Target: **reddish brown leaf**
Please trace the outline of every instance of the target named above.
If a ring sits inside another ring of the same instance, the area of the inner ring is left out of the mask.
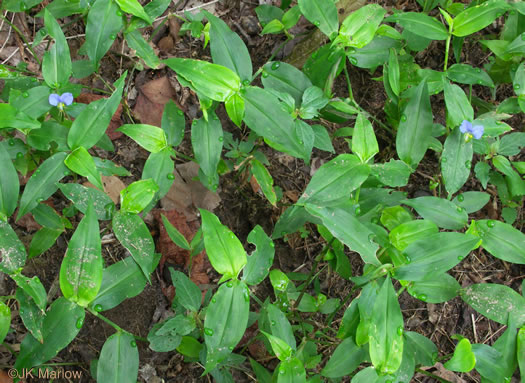
[[[175,92],[170,83],[168,78],[165,76],[150,81],[143,85],[140,89],[135,106],[133,111],[136,117],[143,123],[161,127],[162,116],[165,104],[170,100],[175,98]]]

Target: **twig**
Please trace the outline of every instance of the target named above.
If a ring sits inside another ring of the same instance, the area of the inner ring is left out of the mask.
[[[199,9],[204,8],[219,2],[221,0],[213,0],[213,1],[190,8],[175,12],[177,14],[184,14],[184,12],[190,12]],[[157,21],[162,20],[168,17],[170,15],[165,15],[167,16],[162,16],[154,20]]]
[[[12,28],[10,24],[6,39],[0,48],[0,52],[3,50],[7,43],[9,39],[11,32]],[[2,19],[2,22],[0,26],[0,31],[2,30],[5,20],[6,19]],[[13,16],[11,20],[11,23],[13,23],[15,15],[14,13]],[[7,10],[6,13],[4,14],[4,18],[7,14]]]

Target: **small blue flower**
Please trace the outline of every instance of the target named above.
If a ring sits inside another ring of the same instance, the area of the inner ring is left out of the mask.
[[[60,95],[53,93],[49,95],[49,99],[48,100],[50,105],[56,106],[60,109],[63,109],[64,105],[66,106],[71,105],[73,101],[73,97],[72,93],[67,92]]]
[[[460,132],[465,133],[469,136],[472,137],[472,135],[475,139],[479,139],[482,137],[484,130],[484,126],[480,125],[477,125],[473,126],[471,122],[465,120],[461,123],[460,128]]]

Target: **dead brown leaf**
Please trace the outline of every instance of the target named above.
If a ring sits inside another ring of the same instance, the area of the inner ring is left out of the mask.
[[[143,85],[140,89],[135,106],[133,111],[136,117],[143,123],[161,127],[162,116],[165,104],[170,100],[175,100],[175,96],[176,94],[168,78],[165,76],[150,81]]]

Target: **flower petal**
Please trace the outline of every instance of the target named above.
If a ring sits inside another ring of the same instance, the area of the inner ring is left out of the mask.
[[[60,97],[61,102],[65,104],[66,105],[71,105],[73,101],[73,97],[72,93],[66,92],[67,93],[63,93]]]
[[[50,93],[48,100],[50,105],[55,106],[57,106],[60,101],[61,103],[60,96],[58,94],[52,93],[51,95]]]
[[[476,125],[471,129],[472,135],[473,135],[475,139],[479,139],[482,137],[484,130],[484,126],[480,125]]]
[[[472,128],[472,124],[469,121],[465,120],[461,123],[460,128],[461,133],[465,133],[470,132]]]

